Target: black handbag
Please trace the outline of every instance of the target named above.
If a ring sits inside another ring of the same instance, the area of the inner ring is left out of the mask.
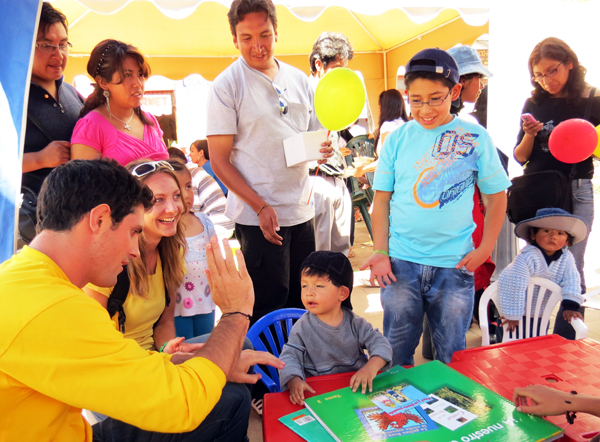
[[[21,206],[19,209],[18,230],[20,240],[25,244],[30,244],[36,234],[37,217],[36,213],[38,196],[33,190],[25,186],[21,186],[21,192],[23,199]],[[52,142],[53,140],[39,120],[28,111],[28,120],[33,124]]]
[[[573,170],[568,178],[560,171],[551,170],[541,172],[533,173],[514,178],[511,186],[508,191],[507,200],[507,214],[510,221],[516,224],[521,221],[535,217],[538,209],[554,207],[563,209],[570,213],[572,212],[572,190],[571,186]]]
[[[19,211],[18,229],[20,237],[25,244],[28,244],[32,241],[36,234],[36,230],[37,218],[36,214],[37,206],[37,194],[32,190],[25,186],[22,186],[21,191],[23,198]]]
[[[573,209],[572,196],[572,183],[577,171],[577,164],[573,164],[568,177],[560,171],[552,170],[533,173],[511,179],[512,184],[508,190],[507,199],[507,215],[510,221],[516,224],[521,221],[535,217],[538,209],[545,208],[560,208],[570,213]],[[595,94],[596,88],[592,88],[588,97],[583,119],[588,120],[592,105],[592,98]]]

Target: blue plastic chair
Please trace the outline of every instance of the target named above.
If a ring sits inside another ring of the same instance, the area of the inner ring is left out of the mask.
[[[274,311],[259,319],[250,329],[247,334],[247,338],[252,342],[255,350],[260,351],[265,351],[279,357],[284,345],[287,341],[293,325],[307,310],[295,308],[287,308]],[[277,392],[281,391],[278,372],[276,368],[270,366],[266,366],[268,374],[258,365],[255,365],[254,370],[262,376],[261,380],[270,392]]]

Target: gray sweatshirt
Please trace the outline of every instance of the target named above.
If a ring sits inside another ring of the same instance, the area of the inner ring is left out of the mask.
[[[304,380],[306,377],[354,371],[358,370],[366,364],[369,358],[364,352],[366,348],[370,357],[379,356],[387,362],[383,370],[390,369],[392,358],[392,349],[388,341],[378,330],[374,330],[370,323],[343,307],[344,317],[340,325],[336,327],[331,327],[309,312],[305,313],[293,327],[288,342],[284,345],[280,359],[286,363],[285,367],[279,371],[282,390],[287,390],[286,384],[296,375]]]

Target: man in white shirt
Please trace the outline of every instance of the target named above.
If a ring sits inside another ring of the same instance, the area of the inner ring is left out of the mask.
[[[313,108],[313,91],[306,77],[301,71],[274,58],[275,44],[277,40],[277,22],[275,6],[270,0],[235,0],[231,6],[228,16],[235,46],[240,50],[242,56],[216,78],[209,93],[207,137],[213,169],[229,190],[226,215],[236,223],[236,236],[244,253],[256,294],[253,321],[277,309],[285,307],[301,307],[300,264],[315,248],[313,217],[314,209],[308,202],[309,192],[307,163],[286,167],[283,140],[301,132],[317,130],[320,126]],[[331,156],[330,141],[325,141],[321,150],[326,158]]]

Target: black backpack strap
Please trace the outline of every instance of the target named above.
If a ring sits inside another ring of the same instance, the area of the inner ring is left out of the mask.
[[[123,307],[123,305],[128,295],[130,287],[130,283],[126,265],[123,270],[118,276],[117,282],[112,291],[108,299],[107,308],[110,317],[112,318],[116,312],[118,315],[119,330],[123,333],[125,333],[125,326],[126,316]]]
[[[48,138],[50,142],[54,141],[54,138],[49,135],[49,134],[43,125],[37,117],[35,116],[28,110],[27,118],[33,124]]]

